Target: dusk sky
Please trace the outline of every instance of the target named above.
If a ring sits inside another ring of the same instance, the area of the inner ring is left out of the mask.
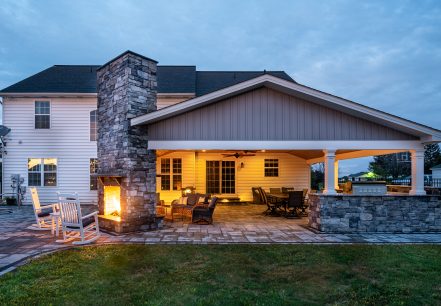
[[[0,0],[0,88],[5,87],[55,64],[101,64],[128,49],[158,60],[160,64],[195,65],[201,70],[284,70],[299,83],[437,128],[441,130],[441,1],[274,1],[113,1],[52,1]],[[368,159],[341,162],[341,175],[367,169]]]

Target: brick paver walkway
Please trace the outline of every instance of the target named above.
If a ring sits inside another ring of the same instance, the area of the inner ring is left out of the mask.
[[[140,243],[144,244],[159,243],[175,244],[184,243],[197,244],[220,243],[441,243],[441,234],[317,234],[304,227],[307,222],[306,217],[299,220],[264,216],[262,213],[266,207],[257,205],[247,205],[243,206],[218,206],[215,212],[213,225],[195,225],[180,221],[176,222],[166,222],[164,228],[158,231],[140,232],[121,235],[113,235],[104,233],[96,244],[129,243]],[[56,243],[49,231],[34,231],[26,228],[35,221],[31,207],[13,208],[0,206],[0,274],[13,270],[16,266],[37,255],[70,247],[72,245]]]

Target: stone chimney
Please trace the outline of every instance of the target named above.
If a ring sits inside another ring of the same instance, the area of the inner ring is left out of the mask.
[[[156,154],[154,150],[148,150],[147,127],[143,126],[130,126],[130,119],[156,110],[157,80],[157,62],[153,60],[130,51],[127,51],[97,69],[98,109],[98,138],[97,142],[98,152],[98,198],[101,227],[112,231],[121,232],[135,231],[141,229],[148,229],[156,227],[155,209],[156,193]],[[108,185],[119,190],[119,205],[112,214],[106,213],[105,207],[106,203],[105,191]]]

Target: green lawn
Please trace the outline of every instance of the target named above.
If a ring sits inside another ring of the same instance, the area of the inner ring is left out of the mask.
[[[126,245],[79,248],[46,256],[0,278],[0,304],[32,305],[36,304],[71,305],[124,305],[135,304],[158,305],[241,305],[344,304],[348,305],[361,304],[441,304],[441,246],[365,246],[355,245],[325,246],[303,245],[215,245],[202,246],[182,245],[175,246],[159,245]]]

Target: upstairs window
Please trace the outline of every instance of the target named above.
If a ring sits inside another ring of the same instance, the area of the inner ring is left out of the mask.
[[[264,162],[264,176],[267,177],[278,177],[279,175],[279,160],[277,159],[265,159]]]
[[[94,110],[90,112],[90,141],[96,141],[97,139],[97,110]]]
[[[50,102],[48,101],[35,101],[35,129],[50,129]]]
[[[28,158],[28,186],[57,186],[57,159],[53,158]]]

